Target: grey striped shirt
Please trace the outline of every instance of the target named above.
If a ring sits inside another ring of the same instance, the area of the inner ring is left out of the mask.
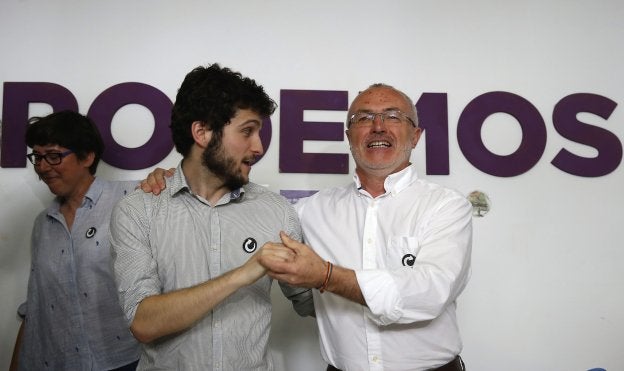
[[[216,277],[243,264],[252,255],[250,239],[254,239],[259,249],[267,241],[279,241],[279,231],[284,230],[294,238],[301,240],[301,229],[294,209],[284,198],[252,182],[237,191],[226,194],[213,208],[202,198],[191,193],[179,165],[174,177],[167,180],[167,188],[158,196],[137,191],[122,200],[114,210],[111,219],[111,239],[115,274],[117,279],[120,301],[130,324],[138,305],[146,297],[196,285]],[[144,344],[139,369],[185,370],[272,370],[273,366],[267,350],[271,316],[270,288],[272,279],[265,276],[252,285],[240,289],[226,299],[193,327],[181,333]],[[311,290],[282,286],[285,295],[293,300],[296,309],[301,315],[312,310]]]

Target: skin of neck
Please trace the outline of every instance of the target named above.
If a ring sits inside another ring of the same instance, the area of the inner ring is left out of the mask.
[[[390,175],[398,172],[404,169],[410,165],[409,161],[403,163],[396,168],[390,170],[388,169],[366,169],[357,164],[355,171],[360,181],[362,189],[366,191],[374,198],[375,198],[386,193],[384,185],[386,178]]]

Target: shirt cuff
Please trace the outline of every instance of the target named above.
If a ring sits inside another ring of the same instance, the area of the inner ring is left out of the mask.
[[[361,291],[370,310],[369,316],[373,321],[379,325],[388,325],[396,322],[401,318],[403,303],[398,289],[391,274],[383,270],[365,270],[363,271],[356,271],[356,277]]]

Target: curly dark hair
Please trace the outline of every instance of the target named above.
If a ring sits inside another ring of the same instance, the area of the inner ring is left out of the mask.
[[[89,153],[93,152],[95,156],[93,163],[89,168],[90,174],[95,174],[100,159],[104,150],[104,144],[98,128],[90,118],[77,112],[65,110],[50,114],[44,117],[34,117],[30,119],[26,131],[25,140],[28,147],[32,148],[36,145],[44,146],[47,145],[58,145],[64,147],[73,151],[77,158],[82,160],[86,158]]]
[[[177,94],[175,103],[172,110],[171,123],[172,137],[177,151],[186,158],[194,142],[191,132],[192,122],[200,121],[210,128],[217,137],[221,138],[224,126],[235,116],[237,109],[250,109],[263,117],[269,117],[275,110],[277,105],[254,80],[215,63],[206,67],[197,67],[187,74]]]

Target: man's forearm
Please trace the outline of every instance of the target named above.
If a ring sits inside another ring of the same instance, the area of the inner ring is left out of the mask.
[[[325,290],[346,298],[350,300],[363,305],[367,305],[364,297],[358,283],[357,278],[353,270],[333,265],[331,276]]]
[[[143,343],[148,343],[161,337],[179,332],[191,327],[215,307],[238,289],[250,283],[244,272],[243,267],[239,267],[218,277],[195,286],[145,298],[138,306],[135,316],[131,325],[131,330],[136,339]]]

